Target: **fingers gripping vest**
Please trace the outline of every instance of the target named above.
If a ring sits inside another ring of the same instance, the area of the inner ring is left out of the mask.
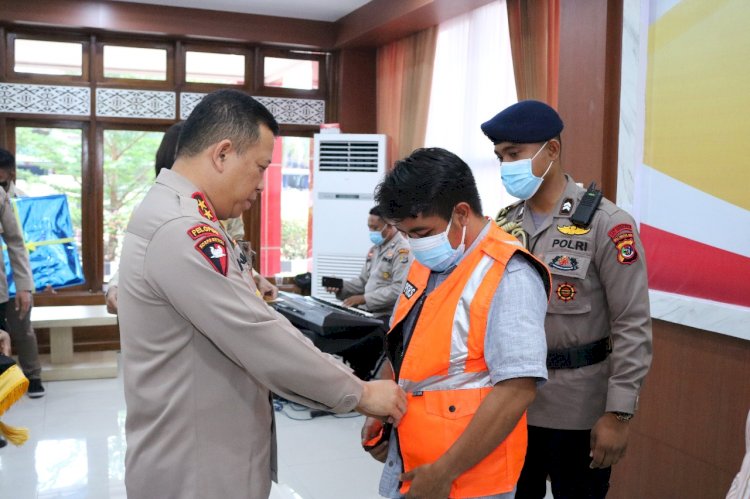
[[[549,275],[545,266],[523,249],[517,239],[504,233],[493,224],[483,240],[423,302],[422,309],[404,353],[397,343],[403,344],[401,324],[415,304],[421,300],[431,271],[417,262],[412,264],[405,289],[394,314],[393,327],[388,335],[389,351],[401,386],[407,392],[408,409],[398,428],[399,443],[405,471],[435,461],[450,448],[467,427],[481,403],[493,387],[484,358],[484,342],[488,315],[492,300],[510,258],[517,252],[522,252],[532,261],[545,282],[549,284]],[[527,443],[525,413],[516,426],[502,443],[483,460],[454,481],[450,493],[451,498],[477,497],[509,492],[515,487],[523,465]],[[404,483],[400,492],[406,493],[410,483]]]

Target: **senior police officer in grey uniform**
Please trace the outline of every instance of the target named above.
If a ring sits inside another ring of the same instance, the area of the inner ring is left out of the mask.
[[[343,288],[339,290],[332,288],[338,299],[343,300],[343,304],[347,306],[360,306],[377,316],[390,316],[398,297],[401,292],[408,273],[409,265],[411,261],[409,244],[405,237],[393,226],[386,223],[377,207],[373,207],[369,212],[368,221],[371,242],[374,244],[369,251],[364,265],[360,274],[357,278],[344,281]]]
[[[636,226],[631,216],[606,199],[600,198],[597,190],[580,188],[563,170],[560,162],[562,121],[552,107],[537,101],[522,101],[506,109],[482,125],[482,130],[494,144],[495,152],[501,163],[501,176],[506,190],[520,201],[500,211],[496,220],[500,227],[518,237],[533,253],[547,264],[553,277],[552,293],[545,322],[548,351],[549,381],[538,392],[537,398],[528,410],[529,444],[525,465],[518,485],[517,498],[544,498],[545,478],[550,475],[554,498],[601,498],[606,496],[612,466],[624,455],[628,440],[629,421],[636,412],[640,388],[651,363],[652,341],[646,266],[643,249]]]
[[[272,406],[269,389],[295,402],[335,412],[358,411],[399,420],[405,409],[405,396],[392,381],[363,383],[341,364],[315,348],[304,336],[262,300],[241,253],[231,243],[218,219],[235,217],[248,208],[263,188],[263,175],[270,163],[278,125],[267,109],[249,96],[236,90],[220,90],[205,97],[195,108],[181,131],[177,156],[172,170],[163,170],[131,218],[124,241],[119,290],[119,305],[127,415],[126,489],[129,499],[268,498],[275,467]]]

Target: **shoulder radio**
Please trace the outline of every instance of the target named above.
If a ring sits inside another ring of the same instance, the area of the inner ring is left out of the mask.
[[[589,226],[598,207],[602,198],[602,192],[596,188],[596,183],[592,182],[583,196],[576,209],[571,217],[571,221],[577,226],[585,228]]]

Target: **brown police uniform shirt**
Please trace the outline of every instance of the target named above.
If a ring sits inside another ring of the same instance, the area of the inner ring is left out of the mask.
[[[611,337],[613,351],[606,361],[576,369],[550,369],[548,382],[539,389],[535,400],[528,410],[528,424],[535,426],[559,429],[590,429],[605,412],[635,413],[642,382],[651,364],[652,342],[646,266],[643,248],[635,223],[628,214],[606,199],[602,200],[589,227],[584,229],[576,227],[570,219],[585,192],[568,176],[563,196],[549,218],[537,228],[523,201],[501,211],[498,217],[499,225],[524,241],[519,229],[527,234],[527,247],[548,265],[553,278],[552,291],[545,322],[546,337],[549,351],[588,344],[602,338]]]
[[[358,278],[345,281],[343,289],[337,294],[337,298],[342,300],[350,296],[364,294],[365,300],[364,309],[376,315],[388,315],[392,313],[397,299],[403,288],[412,258],[408,240],[398,231],[390,240],[369,250],[366,261]]]
[[[238,253],[214,215],[209,202],[185,177],[165,168],[131,218],[124,241],[119,288],[119,304],[127,417],[126,489],[129,499],[266,498],[269,494],[274,464],[273,412],[269,399],[269,390],[298,403],[335,412],[349,412],[359,403],[363,385],[345,366],[319,350],[263,301]]]
[[[17,290],[33,291],[35,288],[27,249],[24,242],[22,231],[17,217],[11,204],[10,196],[0,187],[0,235],[7,246],[14,280]],[[0,251],[0,304],[9,301],[7,276],[5,274],[4,254]]]

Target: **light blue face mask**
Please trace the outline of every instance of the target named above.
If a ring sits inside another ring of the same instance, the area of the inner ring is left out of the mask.
[[[452,222],[452,218],[445,232],[432,236],[421,238],[408,238],[410,246],[415,258],[418,262],[436,272],[442,272],[454,265],[463,256],[465,249],[465,244],[466,226],[463,227],[462,239],[458,247],[454,249],[451,245],[447,235],[450,229]]]
[[[378,246],[382,244],[384,240],[384,238],[381,232],[383,231],[370,231],[369,233],[369,237],[371,241],[374,245]]]
[[[542,146],[534,155],[532,158],[523,159],[511,162],[503,162],[501,168],[501,176],[504,187],[510,195],[522,200],[526,200],[532,197],[537,191],[541,185],[553,162],[551,161],[542,177],[537,177],[533,174],[532,165],[533,160],[544,148],[548,142],[547,140]]]

